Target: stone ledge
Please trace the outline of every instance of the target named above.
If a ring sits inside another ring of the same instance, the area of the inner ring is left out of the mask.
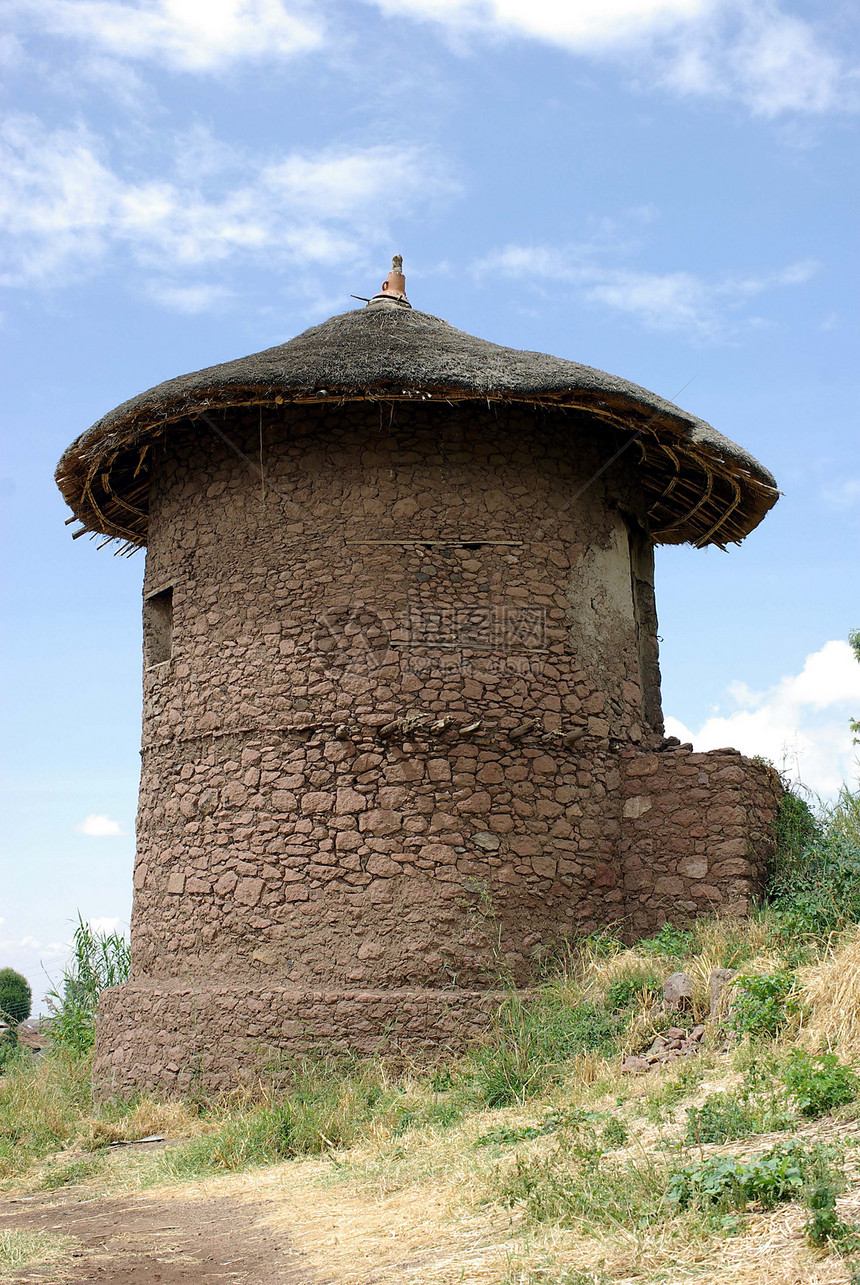
[[[142,980],[103,992],[99,1008],[93,1076],[97,1099],[149,1090],[182,1093],[193,1088],[221,1092],[277,1069],[279,1057],[310,1052],[390,1053],[393,1057],[441,1049],[457,1050],[481,1030],[504,995],[501,991],[410,989],[377,990],[262,986],[228,979],[214,983],[209,980]]]

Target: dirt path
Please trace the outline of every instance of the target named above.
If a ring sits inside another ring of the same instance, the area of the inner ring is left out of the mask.
[[[82,1189],[32,1198],[5,1198],[0,1205],[0,1230],[50,1231],[76,1238],[70,1257],[57,1265],[23,1267],[2,1278],[3,1285],[22,1285],[26,1282],[92,1283],[103,1285],[331,1285],[305,1265],[304,1258],[283,1232],[262,1225],[271,1203],[265,1200],[253,1202],[227,1197],[186,1199],[133,1197],[118,1199],[86,1199]]]

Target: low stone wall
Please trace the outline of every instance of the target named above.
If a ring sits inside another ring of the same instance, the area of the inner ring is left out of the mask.
[[[272,1070],[281,1054],[336,1049],[366,1055],[382,1051],[410,1055],[461,1047],[481,1031],[502,996],[492,989],[493,963],[486,933],[476,933],[464,896],[465,882],[445,924],[434,919],[434,892],[428,885],[423,913],[434,925],[439,950],[464,933],[477,953],[473,977],[487,977],[485,990],[471,982],[436,986],[284,984],[278,978],[280,955],[257,948],[240,980],[232,970],[205,969],[205,960],[195,958],[196,974],[138,978],[101,998],[93,1079],[100,1097],[137,1090],[185,1092],[196,1086],[217,1093]],[[681,746],[607,756],[615,762],[601,827],[574,801],[566,809],[576,841],[594,842],[600,829],[609,849],[601,871],[567,874],[561,849],[571,840],[558,839],[556,879],[532,888],[530,862],[511,865],[510,876],[522,899],[498,920],[507,930],[532,928],[532,946],[552,946],[577,933],[613,923],[631,941],[655,931],[667,920],[680,924],[707,913],[745,914],[762,885],[774,845],[776,816],[783,789],[775,770],[729,749],[697,754]],[[374,933],[395,951],[408,925],[403,908],[400,924],[374,922]],[[364,926],[360,916],[345,934],[360,966],[367,952],[360,948]],[[500,880],[505,870],[501,856],[483,853]],[[421,915],[421,901],[413,894],[410,909]],[[380,906],[375,901],[367,907],[378,917]],[[411,886],[415,876],[399,874]],[[524,961],[514,953],[507,964]]]
[[[492,991],[405,989],[332,991],[259,986],[230,979],[179,982],[132,982],[105,992],[100,1002],[93,1076],[98,1099],[140,1091],[184,1093],[196,1089],[217,1093],[277,1071],[280,1056],[314,1050],[411,1056],[446,1049],[457,1050],[480,1032],[503,995]]]
[[[681,922],[706,913],[746,914],[752,898],[762,893],[767,865],[774,850],[776,817],[783,789],[775,769],[729,748],[699,754],[682,747],[627,758],[623,771],[622,835],[618,850],[625,892],[625,909],[628,932],[634,939],[657,930],[665,921]]]

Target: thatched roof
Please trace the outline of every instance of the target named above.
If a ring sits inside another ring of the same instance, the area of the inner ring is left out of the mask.
[[[660,543],[726,544],[744,539],[779,498],[774,479],[751,455],[705,423],[645,389],[598,370],[544,354],[501,347],[458,330],[436,317],[406,308],[377,303],[332,318],[285,343],[259,353],[169,380],[127,401],[101,419],[66,450],[57,469],[57,485],[85,531],[100,532],[135,549],[146,543],[149,447],[167,425],[215,409],[252,405],[268,406],[365,400],[385,402],[419,400],[512,402],[536,406],[575,408],[635,437],[630,450],[641,465],[652,536]]]

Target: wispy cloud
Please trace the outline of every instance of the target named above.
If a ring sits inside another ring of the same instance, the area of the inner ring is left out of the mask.
[[[119,823],[105,815],[97,814],[91,814],[75,828],[79,833],[92,837],[110,837],[122,835],[122,830]]]
[[[590,58],[623,58],[625,67],[639,76],[643,84],[658,85],[678,95],[733,98],[742,101],[752,113],[771,118],[787,113],[820,113],[847,106],[850,82],[835,51],[828,48],[814,24],[782,10],[774,0],[432,0],[372,0],[384,13],[430,21],[460,38],[535,39]]]
[[[701,342],[725,338],[737,325],[759,325],[761,320],[744,312],[744,306],[752,299],[774,289],[804,284],[818,269],[814,260],[802,261],[773,272],[756,275],[728,273],[713,281],[687,271],[652,272],[624,266],[622,261],[638,252],[638,242],[622,238],[614,239],[605,232],[585,242],[560,247],[511,245],[484,258],[474,269],[477,277],[495,274],[526,281],[531,289],[544,290],[565,286],[585,300],[627,313],[651,330],[680,331]]]
[[[423,208],[455,187],[442,161],[427,149],[390,144],[261,158],[231,151],[201,131],[175,139],[159,173],[128,173],[112,163],[106,144],[82,126],[49,131],[34,117],[10,118],[0,130],[0,228],[7,238],[0,278],[7,284],[62,285],[74,277],[102,268],[113,256],[124,255],[136,265],[159,273],[157,279],[141,287],[165,306],[188,312],[225,301],[230,292],[220,284],[199,280],[200,268],[245,262],[301,266],[342,265],[363,258],[367,250],[387,241],[389,220],[420,203]]]
[[[860,477],[841,479],[824,489],[823,499],[833,508],[844,509],[850,508],[860,504]]]
[[[199,283],[178,284],[169,280],[156,280],[148,281],[145,287],[145,293],[155,302],[172,311],[188,315],[217,312],[226,306],[234,296],[233,292],[222,286],[203,282]]]
[[[217,72],[234,64],[286,59],[317,49],[322,45],[325,31],[316,6],[277,0],[138,0],[132,3],[115,0],[19,0],[10,7],[23,21],[49,33],[80,42],[91,52],[123,60],[147,60],[176,70],[203,73]]]
[[[698,730],[692,730],[675,718],[666,718],[667,731],[690,741],[702,751],[730,745],[749,755],[765,755],[793,779],[824,795],[833,795],[846,781],[856,786],[860,772],[856,747],[852,743],[849,720],[860,715],[860,666],[847,642],[833,640],[807,657],[802,670],[763,692],[754,692],[741,683],[732,684],[726,693],[735,708],[726,714],[718,713],[707,719]]]
[[[794,113],[813,115],[858,107],[850,70],[845,68],[835,50],[828,48],[814,24],[786,12],[770,0],[716,0],[676,33],[663,51],[664,63],[660,81],[668,88],[684,96],[710,96],[739,99],[756,115],[768,118]]]

